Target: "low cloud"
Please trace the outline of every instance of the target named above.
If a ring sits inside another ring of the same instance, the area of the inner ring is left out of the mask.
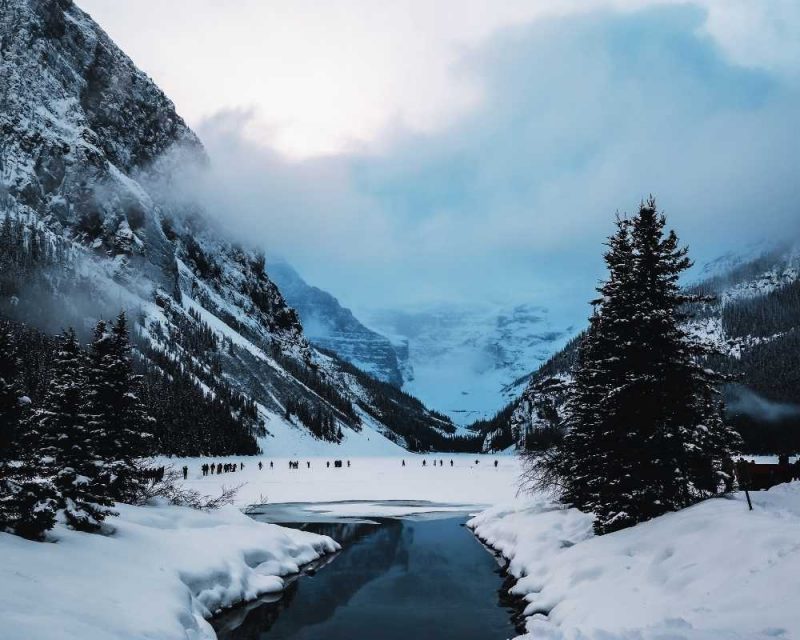
[[[197,127],[211,158],[211,172],[190,187],[231,231],[292,261],[309,281],[333,292],[352,307],[394,307],[434,300],[478,300],[539,303],[579,318],[601,272],[601,244],[616,210],[633,210],[640,199],[654,192],[676,230],[701,261],[758,238],[797,235],[800,149],[796,143],[800,119],[798,83],[782,57],[771,66],[743,65],[709,35],[709,14],[693,6],[657,7],[621,13],[606,11],[538,21],[531,26],[509,28],[461,57],[457,70],[483,88],[481,105],[437,132],[421,133],[396,126],[371,150],[293,162],[254,141],[247,131],[258,111],[227,111]]]
[[[758,420],[773,423],[793,418],[800,417],[800,406],[794,404],[774,402],[743,386],[737,386],[729,392],[729,396],[726,407],[729,413],[736,414],[744,414]]]

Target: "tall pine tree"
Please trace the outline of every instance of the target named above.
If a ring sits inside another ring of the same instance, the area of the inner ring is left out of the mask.
[[[49,388],[40,408],[32,418],[32,430],[40,435],[43,446],[44,461],[50,466],[54,485],[59,494],[59,504],[69,525],[78,530],[87,531],[96,531],[105,517],[113,513],[112,506],[101,474],[102,460],[98,453],[99,434],[90,424],[86,411],[86,364],[85,355],[79,345],[74,332],[70,329],[62,334],[59,340],[59,348],[53,364],[53,375]]]
[[[140,398],[141,378],[133,373],[130,342],[125,313],[121,312],[110,329],[104,321],[97,323],[91,348],[91,363],[89,375],[89,404],[90,424],[99,436],[99,453],[102,460],[104,476],[109,496],[118,501],[129,502],[136,499],[142,479],[142,458],[151,454],[153,449],[152,422]]]
[[[56,504],[54,488],[46,478],[41,477],[42,463],[40,451],[41,443],[37,433],[30,429],[30,400],[23,393],[19,385],[19,362],[13,336],[8,323],[0,323],[0,531],[6,530],[31,539],[39,539],[54,525]]]
[[[563,498],[581,509],[595,511],[597,533],[613,531],[686,506],[720,491],[725,462],[733,453],[739,436],[722,421],[721,404],[714,386],[720,379],[703,365],[704,347],[692,341],[683,328],[690,299],[680,291],[679,276],[692,265],[673,231],[665,232],[665,217],[658,213],[653,198],[642,204],[637,215],[630,221],[619,219],[605,258],[610,277],[602,286],[576,368],[570,411],[571,428],[552,463],[556,465]]]
[[[616,222],[617,230],[609,239],[604,257],[610,277],[598,290],[601,297],[593,301],[595,311],[590,319],[590,326],[578,346],[578,363],[573,372],[573,381],[567,392],[566,408],[564,412],[566,431],[562,442],[551,449],[528,456],[526,463],[526,484],[557,490],[563,501],[585,511],[593,511],[609,488],[604,480],[607,465],[619,464],[619,460],[609,460],[609,441],[614,437],[609,427],[613,424],[613,394],[611,390],[620,385],[626,374],[615,351],[625,345],[626,318],[630,314],[632,302],[628,293],[632,279],[632,265],[633,249],[631,242],[629,221],[618,217]]]

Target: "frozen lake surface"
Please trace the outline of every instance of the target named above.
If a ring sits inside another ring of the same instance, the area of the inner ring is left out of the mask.
[[[474,513],[490,505],[513,500],[517,492],[520,469],[519,459],[512,455],[486,455],[446,454],[428,455],[410,454],[400,457],[348,457],[343,453],[340,457],[344,463],[344,468],[334,468],[334,457],[297,457],[299,469],[290,469],[288,458],[277,458],[266,454],[258,457],[199,458],[164,458],[162,463],[179,469],[186,464],[188,472],[187,486],[204,494],[217,495],[222,487],[241,486],[236,498],[237,506],[244,507],[251,504],[319,503],[351,501],[353,514],[366,514],[363,502],[370,501],[383,504],[381,515],[401,515],[387,512],[390,503],[423,501],[453,505],[469,505]],[[201,472],[202,463],[237,463],[237,472],[203,476]]]

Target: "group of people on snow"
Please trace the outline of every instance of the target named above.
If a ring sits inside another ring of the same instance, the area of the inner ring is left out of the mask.
[[[243,462],[238,463],[232,462],[234,463],[204,463],[201,467],[202,475],[204,476],[231,472],[235,472],[238,470],[243,470],[245,466]],[[183,467],[184,478],[186,478],[188,474],[188,466]]]
[[[444,461],[440,459],[435,461],[435,458],[432,462],[432,466],[444,466]],[[495,468],[498,468],[499,460],[494,460],[493,463]],[[427,466],[427,460],[423,458],[422,462],[422,466],[425,467]],[[450,467],[454,466],[453,458],[449,460]],[[401,462],[402,466],[406,467],[404,458]],[[479,464],[481,460],[475,459],[475,465]]]
[[[203,476],[240,471],[244,469],[244,462],[216,463],[202,463],[201,470]],[[347,468],[351,467],[351,461],[334,460],[333,463],[334,468],[341,468],[346,464]],[[301,465],[300,460],[290,460],[288,463],[289,469],[300,469]],[[445,462],[441,459],[435,459],[431,461],[431,466],[444,466]],[[164,470],[164,466],[153,470],[154,475],[159,475],[163,478]],[[184,479],[188,478],[189,466],[183,465],[182,470]],[[422,459],[422,467],[428,467],[428,459]],[[258,461],[258,469],[262,470],[264,466],[264,462]],[[305,461],[306,469],[311,469],[311,461]],[[332,465],[331,461],[326,461],[326,468],[330,468]],[[453,468],[454,464],[453,459],[449,459],[449,466]],[[273,461],[269,461],[269,468],[273,470],[274,466]],[[494,468],[498,468],[498,460],[493,460]],[[406,461],[402,458],[401,463],[402,467],[406,467]],[[475,465],[479,464],[481,460],[475,459]]]

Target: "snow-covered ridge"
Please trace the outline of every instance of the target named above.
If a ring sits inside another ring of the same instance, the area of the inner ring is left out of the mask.
[[[724,306],[740,299],[762,296],[797,281],[800,276],[800,272],[796,266],[787,266],[783,268],[772,269],[749,281],[738,283],[723,291],[720,297],[720,304]]]
[[[745,351],[759,345],[773,341],[781,337],[780,333],[769,336],[755,336],[749,335],[738,337],[731,337],[726,334],[722,320],[718,317],[707,317],[691,320],[686,323],[685,328],[690,337],[705,345],[712,347],[720,353],[732,358],[740,359]]]
[[[731,335],[726,330],[723,315],[726,309],[742,302],[757,301],[800,281],[800,255],[797,248],[793,247],[773,255],[771,260],[769,251],[749,261],[737,261],[730,271],[717,273],[711,278],[694,286],[691,290],[714,296],[713,302],[703,306],[701,313],[687,322],[686,328],[690,336],[732,358],[740,359],[744,353],[753,348],[778,339],[786,332],[778,332],[765,335]],[[763,265],[764,261],[771,262],[769,266]]]
[[[283,591],[285,576],[298,572],[301,566],[341,548],[328,537],[254,521],[231,506],[211,513],[173,506],[134,507],[117,504],[119,516],[106,520],[113,533],[104,535],[75,532],[60,525],[53,531],[53,543],[38,543],[0,532],[0,616],[3,638],[33,640],[125,640],[148,638],[163,640],[213,640],[216,636],[207,619],[217,611],[268,593]]]

